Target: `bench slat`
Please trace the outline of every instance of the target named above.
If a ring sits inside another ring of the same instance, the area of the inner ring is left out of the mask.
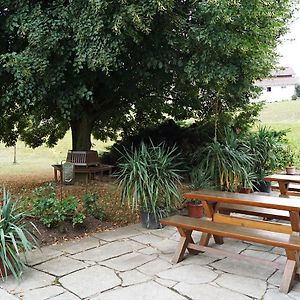
[[[266,208],[249,206],[243,205],[239,205],[227,203],[219,203],[218,210],[219,212],[224,213],[236,213],[248,215],[256,216],[264,218],[267,218],[290,221],[289,212],[287,212],[289,211]]]
[[[219,236],[253,242],[278,247],[284,248],[290,250],[300,250],[300,237],[296,236],[290,236],[289,234],[273,232],[268,231],[259,229],[248,228],[227,224],[216,223],[206,220],[177,215],[167,218],[163,219],[159,222],[164,225],[168,225],[186,229],[189,230],[194,230]]]

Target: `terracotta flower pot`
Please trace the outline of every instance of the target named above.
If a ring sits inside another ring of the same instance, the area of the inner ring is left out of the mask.
[[[296,172],[296,168],[293,166],[289,167],[286,167],[286,174],[289,175],[294,175]]]
[[[248,187],[242,187],[239,189],[239,193],[248,194],[250,194],[252,191],[252,189]]]
[[[188,216],[190,217],[197,218],[201,218],[203,215],[203,205],[201,203],[194,201],[189,201],[188,203],[187,201]]]

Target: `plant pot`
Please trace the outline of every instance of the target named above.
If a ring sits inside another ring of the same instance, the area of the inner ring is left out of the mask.
[[[252,189],[248,187],[242,187],[239,189],[239,193],[248,194],[252,193]]]
[[[259,182],[255,182],[253,186],[254,187],[254,191],[269,193],[271,192],[271,182],[261,181],[257,181]]]
[[[293,166],[289,167],[286,167],[286,174],[289,175],[294,175],[296,172],[296,168]]]
[[[194,218],[201,218],[203,215],[203,205],[201,203],[193,201],[189,201],[188,203],[187,201],[188,216]]]
[[[163,227],[160,223],[160,218],[157,214],[146,212],[140,212],[140,220],[142,227],[149,229],[159,229]]]

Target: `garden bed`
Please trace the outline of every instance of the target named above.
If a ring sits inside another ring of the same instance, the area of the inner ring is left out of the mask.
[[[105,216],[105,220],[101,221],[88,214],[82,224],[78,224],[73,226],[71,222],[65,221],[62,226],[48,228],[35,218],[30,218],[37,227],[40,232],[39,239],[41,245],[47,245],[56,243],[61,241],[79,238],[90,235],[95,232],[107,230],[127,225],[131,223],[138,222],[138,218],[137,214],[133,213],[130,208],[122,206],[117,190],[117,186],[111,178],[106,177],[95,180],[87,184],[83,183],[70,186],[62,186],[59,184],[55,185],[56,193],[58,199],[72,195],[77,198],[80,206],[82,205],[81,201],[82,195],[88,193],[97,194],[98,198],[97,204],[103,209]],[[8,189],[14,198],[18,198],[22,209],[26,209],[30,211],[32,208],[32,190],[53,181],[51,172],[42,174],[29,175],[20,175],[12,177],[0,177],[0,183]]]

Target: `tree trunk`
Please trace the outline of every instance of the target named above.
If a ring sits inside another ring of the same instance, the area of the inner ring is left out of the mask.
[[[94,122],[93,119],[86,114],[83,114],[80,119],[72,121],[71,120],[72,141],[72,150],[75,151],[86,151],[90,150],[92,144],[91,143],[91,134]]]

